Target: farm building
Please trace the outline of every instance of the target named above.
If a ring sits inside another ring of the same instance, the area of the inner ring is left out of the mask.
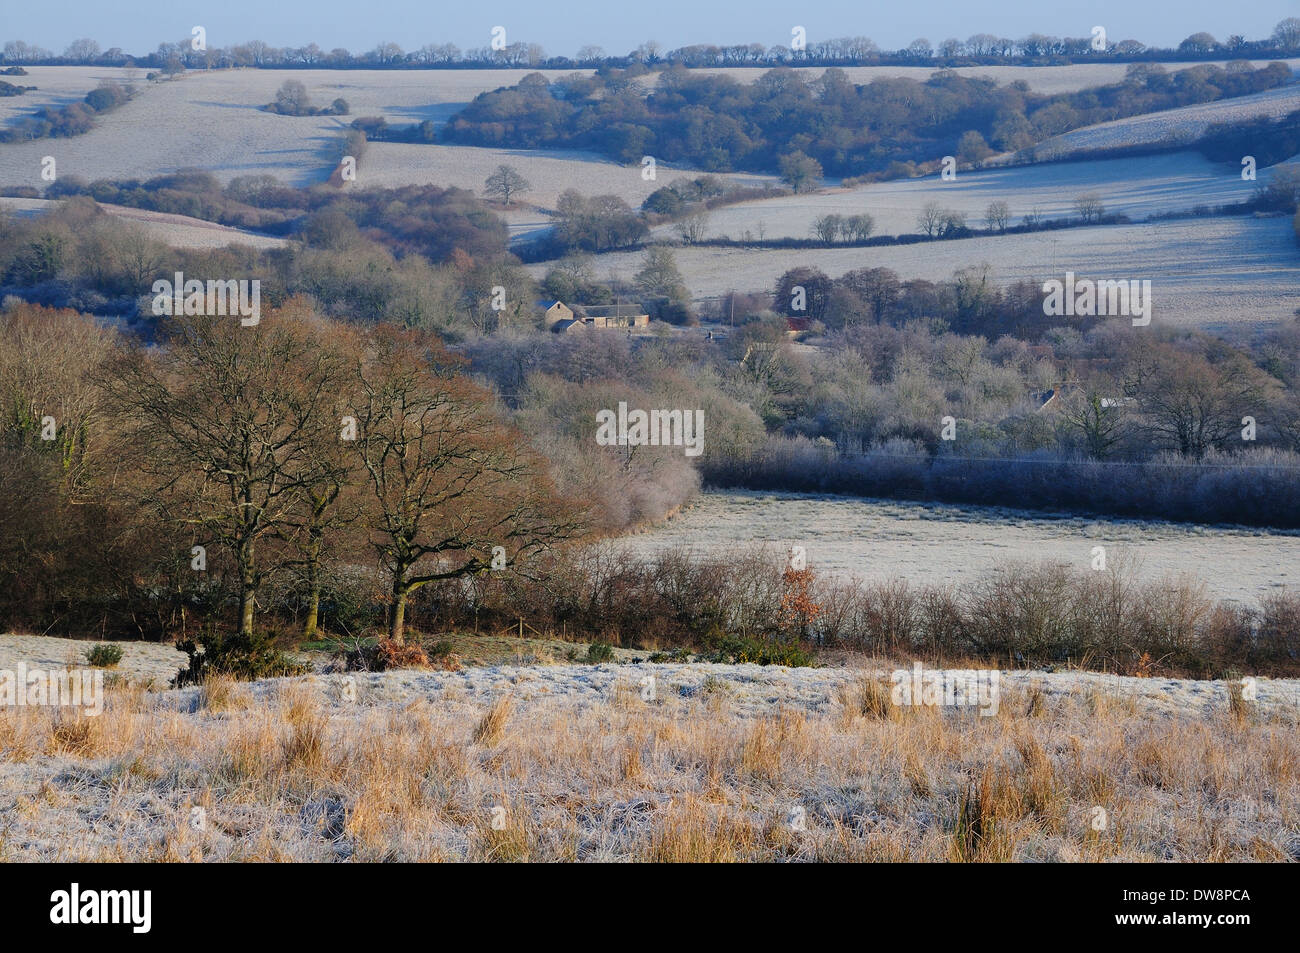
[[[636,305],[621,302],[613,306],[585,307],[579,315],[559,301],[540,301],[538,305],[547,327],[555,333],[563,333],[578,329],[628,329],[648,327],[649,317]]]
[[[554,326],[557,322],[574,319],[574,312],[560,300],[538,300],[537,307],[542,317],[546,327],[554,329]]]

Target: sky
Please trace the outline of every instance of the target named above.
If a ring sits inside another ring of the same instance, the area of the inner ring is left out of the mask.
[[[983,32],[1017,39],[1032,32],[1061,36],[1089,36],[1094,25],[1104,26],[1111,41],[1134,39],[1155,46],[1174,46],[1192,32],[1207,31],[1221,40],[1235,33],[1253,39],[1267,37],[1280,19],[1300,14],[1298,0],[1252,0],[1243,4],[1197,0],[781,0],[514,0],[507,2],[448,3],[441,0],[133,0],[0,0],[0,42],[20,39],[61,53],[72,40],[83,37],[136,54],[151,52],[160,42],[187,39],[194,25],[206,28],[209,46],[227,46],[257,38],[277,47],[316,44],[326,50],[342,46],[357,54],[389,40],[409,51],[428,43],[454,43],[463,49],[488,46],[493,26],[505,26],[507,42],[536,42],[552,55],[572,55],[582,46],[593,43],[614,54],[626,53],[648,39],[658,41],[665,50],[700,42],[721,45],[756,42],[769,46],[789,43],[792,26],[804,26],[810,44],[833,37],[868,36],[885,49],[897,49],[922,36],[933,43]]]

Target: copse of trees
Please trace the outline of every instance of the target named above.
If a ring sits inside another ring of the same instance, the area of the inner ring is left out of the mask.
[[[238,178],[223,190],[204,173],[181,173],[147,185],[63,182],[64,188],[126,199],[128,204],[207,212],[213,219],[264,216],[282,229],[297,227],[301,239],[278,249],[258,250],[241,245],[218,249],[173,249],[150,237],[148,231],[103,214],[88,195],[74,194],[41,219],[0,221],[0,296],[13,295],[41,304],[124,316],[148,332],[154,321],[150,309],[152,281],[174,273],[260,280],[263,300],[277,306],[296,294],[310,294],[324,313],[351,321],[389,321],[403,326],[461,334],[485,325],[493,285],[511,289],[506,319],[531,321],[532,282],[517,261],[505,253],[505,226],[468,193],[421,187],[381,192],[287,189],[263,177]]]
[[[0,579],[6,580],[0,611],[7,625],[59,618],[61,606],[76,605],[78,622],[98,612],[98,629],[144,635],[183,634],[186,624],[229,626],[247,641],[255,635],[257,607],[274,582],[298,591],[307,608],[305,635],[315,632],[326,578],[344,561],[374,566],[371,577],[389,584],[389,636],[401,642],[405,599],[423,584],[489,571],[497,545],[511,567],[569,537],[579,520],[545,477],[546,464],[431,337],[387,328],[364,333],[317,319],[301,300],[248,327],[228,317],[186,316],[169,319],[156,348],[142,348],[102,330],[89,318],[23,306],[3,313],[5,403],[15,412],[1,422],[4,484],[16,493],[1,505]],[[40,513],[25,512],[10,499],[45,503]],[[69,357],[74,344],[79,352],[62,368],[48,362]],[[119,554],[120,571],[108,572],[105,563]]]
[[[690,179],[683,177],[657,189],[644,200],[641,207],[645,212],[670,217],[675,217],[694,207],[726,194],[729,190],[726,180],[714,175],[706,175]]]
[[[59,107],[51,106],[39,108],[32,116],[21,118],[0,133],[0,141],[7,142],[31,141],[48,137],[54,138],[71,137],[89,132],[94,126],[95,115],[113,110],[134,97],[131,88],[110,80],[103,80],[98,86],[84,97],[83,101]]]
[[[351,108],[344,98],[335,98],[329,107],[317,107],[312,105],[310,97],[304,84],[297,80],[286,80],[279,89],[274,101],[263,106],[263,110],[276,114],[294,116],[347,115]]]
[[[277,235],[293,234],[306,228],[313,214],[334,209],[365,234],[401,256],[416,252],[434,263],[449,260],[456,249],[472,257],[500,258],[506,254],[507,227],[467,190],[412,185],[392,189],[374,188],[352,189],[342,196],[336,188],[324,184],[301,189],[287,186],[269,175],[238,176],[223,187],[211,173],[191,168],[146,180],[99,180],[89,183],[75,175],[64,175],[46,190],[46,198],[87,197],[99,202],[183,215]]]
[[[153,353],[135,350],[126,355],[109,379],[109,390],[116,412],[136,425],[125,436],[124,449],[149,479],[143,489],[165,523],[184,527],[200,545],[219,547],[233,559],[239,598],[239,632],[252,636],[255,598],[267,575],[284,567],[286,549],[275,555],[271,543],[292,536],[290,530],[320,506],[320,498],[310,492],[314,467],[328,454],[328,446],[336,441],[344,407],[338,403],[350,361],[345,349],[331,346],[348,332],[331,335],[286,319],[263,321],[251,328],[225,317],[178,317],[169,319],[162,331],[163,350]]]
[[[866,84],[852,84],[842,69],[831,68],[815,79],[785,66],[771,69],[749,83],[718,74],[700,75],[678,64],[663,70],[653,88],[641,88],[626,70],[609,69],[552,82],[538,72],[526,75],[517,85],[480,94],[446,124],[441,133],[443,141],[493,147],[590,149],[624,163],[639,162],[645,154],[714,171],[743,170],[780,174],[795,192],[817,187],[822,175],[898,174],[946,154],[957,154],[969,165],[983,161],[993,148],[1004,151],[1026,150],[1035,143],[1078,127],[1164,109],[1253,93],[1290,82],[1290,69],[1276,62],[1260,69],[1225,69],[1205,64],[1170,74],[1148,67],[1131,71],[1121,83],[1058,94],[1035,93],[1022,80],[1002,87],[991,80],[939,70],[927,81],[883,77]]]
[[[614,195],[583,196],[573,189],[568,189],[559,196],[556,208],[556,224],[550,244],[559,255],[572,251],[601,252],[630,246],[642,240],[650,232],[647,223],[621,197]]]
[[[808,317],[830,340],[827,357],[812,365],[790,352],[782,360],[793,374],[801,363],[819,385],[806,392],[786,381],[772,397],[784,432],[829,439],[840,449],[872,447],[894,439],[919,440],[930,454],[941,450],[937,421],[946,414],[972,422],[965,432],[967,453],[1014,457],[1033,452],[1087,453],[1100,459],[1139,459],[1165,450],[1189,461],[1266,446],[1300,452],[1300,392],[1293,348],[1300,325],[1283,327],[1247,353],[1204,335],[1144,331],[1094,319],[1044,320],[1041,285],[1027,281],[1000,288],[990,283],[985,268],[962,269],[949,282],[903,281],[889,269],[860,269],[833,280],[814,268],[798,267],[780,277],[772,305],[784,315]],[[742,327],[733,348],[738,358],[755,339],[784,351],[784,326],[761,338],[748,332],[765,326],[760,315]],[[1256,419],[1259,431],[1242,440],[1243,417]]]

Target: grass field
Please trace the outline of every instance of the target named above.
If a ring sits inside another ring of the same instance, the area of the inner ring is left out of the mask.
[[[477,94],[517,82],[527,71],[498,70],[292,71],[246,69],[193,73],[165,83],[137,82],[138,98],[97,119],[98,127],[81,137],[0,145],[0,184],[42,187],[41,159],[54,154],[60,174],[75,174],[87,179],[147,178],[190,166],[205,169],[222,181],[245,174],[269,174],[295,185],[309,185],[327,178],[338,138],[354,117],[381,115],[397,126],[430,119],[440,125]],[[639,167],[623,167],[602,158],[583,154],[374,143],[359,164],[358,185],[437,184],[481,191],[484,177],[502,162],[517,165],[536,187],[527,200],[549,207],[565,188],[577,188],[585,194],[612,192],[637,205],[662,182],[643,182]],[[38,86],[38,91],[0,101],[0,121],[27,114],[41,106],[77,101],[105,78],[125,80],[124,70],[79,67],[32,67],[23,84]],[[314,103],[323,107],[339,96],[352,106],[348,117],[291,117],[265,113],[258,108],[274,99],[277,88],[289,77],[304,83]],[[553,79],[565,71],[541,71]]]
[[[1273,325],[1291,318],[1300,303],[1300,287],[1295,280],[1300,259],[1289,217],[1266,218],[1218,218],[1097,227],[871,248],[779,249],[688,247],[675,250],[676,261],[691,295],[698,297],[773,288],[782,272],[799,265],[817,266],[833,278],[862,267],[888,267],[905,279],[943,280],[965,267],[988,263],[992,279],[1002,284],[1021,279],[1045,280],[1069,271],[1098,277],[1152,280],[1154,322],[1214,330]],[[642,264],[641,252],[603,254],[596,259],[596,274],[631,278]],[[546,265],[529,266],[540,278]]]
[[[174,247],[187,248],[202,248],[223,247],[230,244],[248,245],[259,248],[271,248],[285,245],[285,240],[182,215],[156,212],[110,204],[99,204],[103,213],[131,227],[139,228],[157,240]],[[0,197],[0,207],[19,217],[36,217],[48,211],[58,203],[48,200]]]
[[[1099,194],[1108,212],[1140,219],[1159,214],[1188,211],[1197,206],[1231,204],[1250,199],[1258,183],[1241,180],[1240,169],[1213,164],[1197,153],[1187,152],[1136,158],[1035,165],[961,173],[947,182],[938,175],[876,183],[851,189],[833,188],[817,193],[751,201],[710,211],[706,237],[742,238],[747,231],[757,239],[761,227],[765,238],[813,238],[813,220],[827,214],[870,214],[875,221],[875,234],[898,235],[918,232],[917,215],[929,201],[965,214],[971,227],[986,228],[985,213],[990,203],[1003,200],[1009,206],[1011,226],[1019,224],[1024,216],[1035,210],[1045,218],[1075,218],[1074,198],[1089,192]],[[675,227],[669,223],[655,229],[658,236],[673,237]],[[1267,181],[1272,170],[1260,170],[1259,181]]]
[[[269,681],[151,694],[127,688],[110,689],[106,712],[94,719],[25,707],[0,714],[0,859],[33,861],[248,860],[996,860],[1300,860],[1300,733],[1296,732],[1300,684],[1262,680],[1255,702],[1234,701],[1228,684],[1063,674],[1004,673],[995,716],[983,717],[972,708],[906,707],[892,702],[884,675],[894,665],[871,662],[855,667],[800,669],[690,665],[505,667]]]
[[[989,78],[1002,85],[1018,81],[1027,82],[1033,91],[1047,95],[1077,91],[1089,87],[1123,82],[1129,64],[1083,63],[1047,67],[1025,66],[982,66],[958,67],[952,70],[962,76]],[[936,71],[933,67],[912,67],[880,66],[876,67],[846,67],[842,70],[854,84],[863,84],[877,78],[905,77],[924,82]],[[698,72],[729,75],[743,82],[751,81],[763,71],[743,68],[708,68]],[[1169,73],[1205,63],[1162,63]],[[796,68],[811,79],[820,76],[824,69],[819,67]],[[1300,59],[1281,60],[1294,69],[1300,66]],[[1214,65],[1224,66],[1227,61],[1215,61]]]
[[[618,544],[641,557],[683,547],[714,556],[752,544],[768,545],[779,553],[796,544],[805,547],[809,564],[820,573],[856,577],[872,582],[905,577],[910,583],[966,588],[1011,560],[1060,561],[1078,570],[1089,569],[1093,546],[1105,545],[1108,559],[1132,559],[1139,577],[1149,579],[1186,574],[1204,580],[1208,596],[1251,604],[1284,586],[1300,588],[1300,534],[1134,520],[1116,520],[1034,514],[1000,508],[895,502],[809,494],[730,491],[704,493],[672,520]]]
[[[1097,149],[1184,141],[1201,133],[1212,123],[1237,121],[1265,116],[1276,118],[1300,108],[1300,84],[1293,82],[1288,85],[1246,96],[1132,117],[1075,130],[1042,142],[1034,151],[1039,158],[1050,158],[1066,154],[1078,154]]]

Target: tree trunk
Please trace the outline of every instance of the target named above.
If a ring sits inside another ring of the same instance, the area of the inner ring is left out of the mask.
[[[316,636],[318,627],[321,586],[320,558],[321,542],[319,538],[312,541],[308,555],[308,572],[309,598],[306,619],[303,630],[303,641],[312,639]]]
[[[240,543],[237,555],[237,559],[240,575],[240,609],[240,634],[251,637],[253,630],[256,586],[255,561],[255,549],[251,540],[245,540]]]
[[[240,635],[251,636],[253,632],[253,626],[255,595],[255,591],[250,583],[246,582],[241,586],[241,612]]]
[[[320,582],[312,582],[302,637],[304,641],[311,640],[317,636],[320,598]]]
[[[408,593],[407,589],[402,585],[395,582],[393,593],[393,610],[390,622],[390,639],[399,643],[404,642],[404,617]]]

